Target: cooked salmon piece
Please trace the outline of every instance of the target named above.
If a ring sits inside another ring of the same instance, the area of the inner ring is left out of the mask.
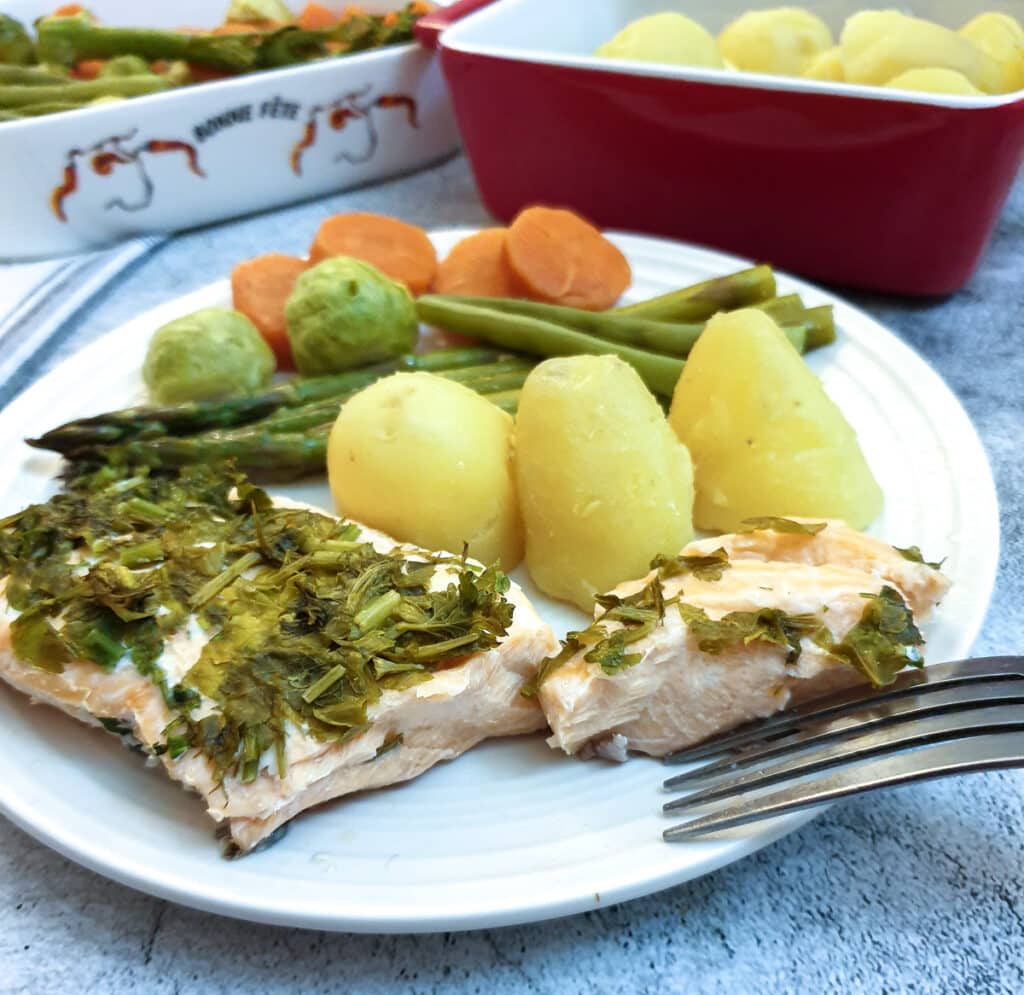
[[[340,741],[318,739],[289,722],[285,742],[286,771],[281,775],[273,752],[268,750],[254,779],[243,783],[236,774],[220,777],[206,754],[194,748],[175,759],[166,751],[159,758],[170,777],[201,796],[233,852],[248,852],[303,810],[347,794],[410,780],[440,761],[452,759],[487,738],[531,733],[546,726],[539,706],[519,693],[542,659],[558,649],[558,640],[514,583],[504,596],[514,607],[511,625],[497,647],[453,661],[426,681],[401,690],[386,690],[367,709],[368,724],[358,734]],[[36,702],[50,704],[87,723],[115,727],[130,742],[148,750],[161,741],[174,717],[157,686],[138,672],[126,658],[110,673],[87,661],[70,661],[56,674],[16,659],[11,646],[11,623],[17,616],[0,590],[0,677]],[[195,664],[212,636],[193,619],[167,640],[159,664],[171,685],[181,680]],[[418,551],[364,527],[359,537],[383,554],[396,550],[416,562]],[[444,590],[456,569],[440,564],[431,579],[431,590]],[[277,501],[275,506],[295,507],[292,502]],[[204,701],[201,710],[210,710],[212,703]]]
[[[867,680],[861,671],[828,651],[821,638],[815,639],[815,618],[838,644],[859,624],[869,597],[885,590],[897,592],[917,620],[925,617],[947,591],[950,582],[934,567],[907,558],[887,544],[831,520],[815,536],[763,529],[702,540],[687,545],[680,557],[729,557],[719,576],[683,572],[660,580],[665,614],[651,632],[625,647],[636,661],[608,672],[600,663],[584,659],[593,647],[585,645],[543,679],[537,694],[553,733],[548,744],[569,753],[624,759],[628,749],[660,757],[757,718],[762,718],[800,702]],[[701,611],[714,622],[732,613],[776,609],[798,618],[808,629],[798,637],[799,649],[758,638],[702,650],[702,637],[682,618],[680,603]],[[620,585],[611,594],[621,599],[646,589],[658,573],[653,570],[646,577]],[[600,622],[609,635],[624,626],[619,621]]]

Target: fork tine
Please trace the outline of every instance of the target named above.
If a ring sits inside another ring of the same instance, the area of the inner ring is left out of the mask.
[[[755,743],[717,761],[674,776],[664,782],[665,788],[672,789],[738,772],[771,759],[882,727],[932,715],[966,710],[987,703],[1024,703],[1024,679],[995,677],[958,687],[922,685],[917,694],[879,701],[870,698],[864,702],[863,712],[852,712],[823,719],[811,719],[796,732],[767,742]]]
[[[758,798],[744,800],[711,814],[665,830],[662,837],[669,842],[684,841],[694,837],[743,825],[789,812],[826,803],[874,789],[957,774],[1024,766],[1024,732],[1004,732],[982,735],[967,742],[942,742],[913,752],[881,757],[854,767],[836,771],[813,782],[804,782]]]
[[[932,743],[954,741],[1001,730],[1024,730],[1024,709],[1013,705],[998,705],[921,718],[896,727],[869,730],[841,743],[828,744],[817,749],[800,752],[797,756],[772,766],[756,769],[664,804],[664,811],[682,810],[748,791],[754,791],[785,780],[791,780],[879,755],[891,755],[899,751],[921,747]]]
[[[931,688],[956,686],[994,677],[1024,677],[1024,658],[1017,656],[1002,656],[958,661],[930,666],[924,670],[910,670],[902,672],[893,683],[880,690],[861,685],[824,697],[815,699],[768,718],[744,725],[737,729],[666,756],[663,762],[673,764],[689,763],[752,743],[789,732],[804,722],[826,718],[860,708],[867,701],[883,701],[915,693],[924,685]]]

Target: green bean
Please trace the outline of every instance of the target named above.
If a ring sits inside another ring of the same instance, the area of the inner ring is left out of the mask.
[[[11,109],[51,102],[57,102],[81,105],[100,97],[113,96],[127,97],[153,93],[171,88],[172,84],[161,76],[152,75],[139,77],[125,77],[69,82],[57,85],[0,85],[0,107]]]
[[[27,105],[4,111],[12,119],[19,119],[38,116],[43,116],[80,109],[89,105],[73,102],[50,101],[41,103]]]
[[[510,414],[514,415],[517,411],[521,394],[521,390],[509,390],[485,395],[488,401]]]
[[[623,343],[667,355],[683,357],[687,355],[704,328],[704,323],[690,324],[658,322],[607,312],[597,312],[519,299],[493,298],[448,295],[439,295],[438,299],[461,305],[514,314],[549,322],[606,340]]]
[[[807,351],[835,343],[836,333],[833,309],[832,305],[824,305],[805,310],[800,321],[806,327],[807,335]]]
[[[50,86],[70,83],[71,81],[68,77],[58,75],[35,66],[27,66],[0,64],[0,85],[12,85],[37,86],[46,85]]]
[[[455,303],[437,295],[424,295],[417,300],[417,308],[422,321],[458,333],[481,339],[493,345],[543,356],[555,356],[585,354],[613,354],[631,364],[652,391],[666,396],[671,394],[682,370],[683,360],[608,341],[550,322],[522,315]]]

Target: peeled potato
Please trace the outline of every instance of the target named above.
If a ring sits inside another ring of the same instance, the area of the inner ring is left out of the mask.
[[[959,33],[996,61],[1000,68],[1000,79],[998,92],[1012,92],[1024,88],[1024,29],[1014,17],[1004,13],[987,12],[979,15],[966,24]]]
[[[399,539],[430,549],[460,553],[467,542],[470,555],[488,565],[498,560],[505,571],[514,568],[523,556],[523,537],[511,463],[512,417],[465,386],[428,373],[398,373],[381,380],[354,396],[342,408],[328,438],[327,475],[338,512]]]
[[[844,60],[858,59],[873,45],[897,27],[905,16],[902,12],[894,9],[865,10],[852,15],[845,21],[840,38],[840,50]]]
[[[845,80],[841,51],[837,45],[818,55],[814,59],[803,73],[804,78],[826,81],[841,82]]]
[[[545,360],[531,373],[522,391],[515,426],[516,475],[526,533],[527,564],[535,584],[547,594],[573,603],[589,613],[596,593],[607,591],[622,581],[644,575],[652,558],[659,553],[676,555],[692,537],[693,477],[689,453],[672,432],[659,406],[631,366],[613,356],[577,356]]]
[[[713,317],[692,350],[676,388],[669,417],[672,428],[689,449],[694,461],[696,490],[694,517],[697,527],[719,531],[735,531],[746,518],[762,516],[801,516],[842,519],[855,528],[864,528],[878,515],[884,498],[861,452],[855,432],[773,319],[761,310],[743,309]]]
[[[987,93],[998,93],[1003,73],[998,62],[960,34],[935,23],[889,11],[865,11],[848,18],[842,33],[841,44],[845,76],[848,82],[881,86],[910,69],[942,68],[962,73],[974,86]]]
[[[723,68],[723,60],[712,35],[697,22],[678,13],[661,13],[637,19],[596,50],[595,55],[611,58],[665,63],[669,64]]]
[[[833,39],[829,28],[821,19],[809,11],[799,7],[785,7],[769,10],[747,12],[729,24],[719,35],[718,43],[722,56],[741,70],[784,75],[802,75],[819,55],[833,46]]]
[[[934,93],[983,96],[982,90],[977,89],[963,74],[953,70],[937,68],[910,69],[884,84],[886,88],[913,90]]]

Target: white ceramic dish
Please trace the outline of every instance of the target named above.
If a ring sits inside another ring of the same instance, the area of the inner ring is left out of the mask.
[[[576,762],[550,750],[540,736],[490,742],[406,785],[334,803],[298,818],[280,844],[236,862],[223,861],[201,805],[114,740],[0,689],[0,811],[45,843],[102,874],[142,890],[205,910],[266,922],[348,931],[403,932],[484,927],[555,917],[632,898],[705,874],[758,849],[813,817],[807,812],[697,843],[669,845],[661,841],[664,767],[643,757],[622,765]],[[998,561],[998,522],[995,490],[982,446],[959,402],[921,358],[866,314],[813,287],[793,279],[780,279],[780,292],[800,291],[810,303],[835,303],[840,342],[810,357],[829,391],[853,422],[888,501],[874,532],[902,545],[917,543],[932,557],[947,556],[946,568],[956,584],[937,618],[925,628],[934,662],[966,655],[983,620]],[[159,324],[193,309],[230,301],[225,280],[145,313],[82,351],[30,388],[0,417],[0,445],[8,456],[0,467],[0,515],[52,494],[58,460],[24,446],[22,438],[70,418],[141,400],[140,367],[148,337]],[[734,258],[674,243],[623,235],[613,237],[634,265],[633,300],[743,266]],[[562,630],[583,617],[532,592],[544,617]],[[279,489],[284,493],[329,507],[325,482]],[[444,231],[433,237],[443,253],[466,231]]]
[[[459,142],[446,90],[433,54],[411,43],[289,68],[268,71],[99,106],[0,125],[0,260],[16,260],[79,251],[136,234],[188,227],[360,185],[426,165],[453,152]],[[127,0],[93,0],[88,7],[109,25],[171,28],[187,24],[213,26],[223,18],[227,0],[184,0],[176,4],[132,3]],[[8,0],[3,11],[28,23],[56,6],[42,0]],[[400,5],[402,0],[369,0],[365,9],[382,12]],[[96,155],[109,156],[95,169]]]

